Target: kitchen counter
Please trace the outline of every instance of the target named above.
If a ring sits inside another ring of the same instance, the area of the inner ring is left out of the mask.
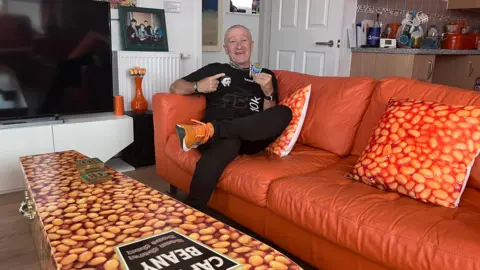
[[[480,50],[458,50],[436,49],[410,49],[398,48],[394,49],[384,48],[352,48],[352,52],[363,53],[372,53],[395,54],[403,54],[426,55],[480,55]]]
[[[480,79],[480,50],[454,50],[432,49],[404,49],[398,48],[394,49],[378,48],[352,48],[352,52],[350,71],[350,76],[361,76],[372,77],[379,80],[389,77],[401,77],[413,79],[420,81],[451,86],[464,89],[474,89],[478,83],[476,79]]]

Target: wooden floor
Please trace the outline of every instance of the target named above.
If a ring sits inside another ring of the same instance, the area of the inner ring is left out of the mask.
[[[24,192],[17,192],[0,195],[0,269],[3,270],[33,270],[40,269],[40,265],[38,259],[35,248],[29,228],[29,221],[18,213],[20,203],[24,197]],[[125,173],[127,175],[151,187],[163,192],[168,190],[168,183],[156,175],[154,167],[146,167]],[[282,252],[284,251],[238,224],[213,210],[210,209],[204,212],[209,215],[242,231],[251,235],[256,238],[261,240]],[[305,264],[289,254],[285,254],[296,261],[299,265],[305,269],[316,269]],[[181,200],[187,195],[179,191],[175,198]]]
[[[29,228],[29,221],[19,214],[18,210],[21,202],[23,199],[23,192],[15,192],[0,196],[0,269],[20,269],[18,270],[40,269],[40,265],[38,261],[36,251]]]

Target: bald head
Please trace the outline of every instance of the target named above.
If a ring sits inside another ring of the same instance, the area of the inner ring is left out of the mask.
[[[234,25],[230,27],[229,27],[225,33],[224,38],[224,44],[227,44],[228,40],[229,34],[233,29],[241,29],[245,31],[248,35],[249,39],[252,40],[252,36],[250,30],[246,27],[242,25],[236,24],[238,25]]]
[[[232,25],[225,33],[224,42],[224,46],[225,52],[229,57],[231,62],[235,63],[241,67],[246,68],[250,67],[250,59],[253,46],[253,42],[250,30],[246,27],[242,25]]]

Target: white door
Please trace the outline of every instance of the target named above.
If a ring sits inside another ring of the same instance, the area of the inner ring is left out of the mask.
[[[344,10],[344,0],[272,0],[269,58],[269,69],[286,70],[320,76],[337,76],[340,51],[338,47],[338,42],[342,36],[342,26]]]

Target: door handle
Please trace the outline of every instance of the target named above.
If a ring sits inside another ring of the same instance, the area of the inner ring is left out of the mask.
[[[429,70],[427,76],[427,81],[430,79],[433,74],[433,62],[431,61],[429,61]]]
[[[324,45],[331,47],[335,46],[334,45],[334,41],[332,40],[331,40],[327,42],[318,42],[314,43],[317,45],[326,46]]]
[[[473,62],[471,61],[469,61],[469,73],[468,77],[470,78],[473,73],[474,69]]]

